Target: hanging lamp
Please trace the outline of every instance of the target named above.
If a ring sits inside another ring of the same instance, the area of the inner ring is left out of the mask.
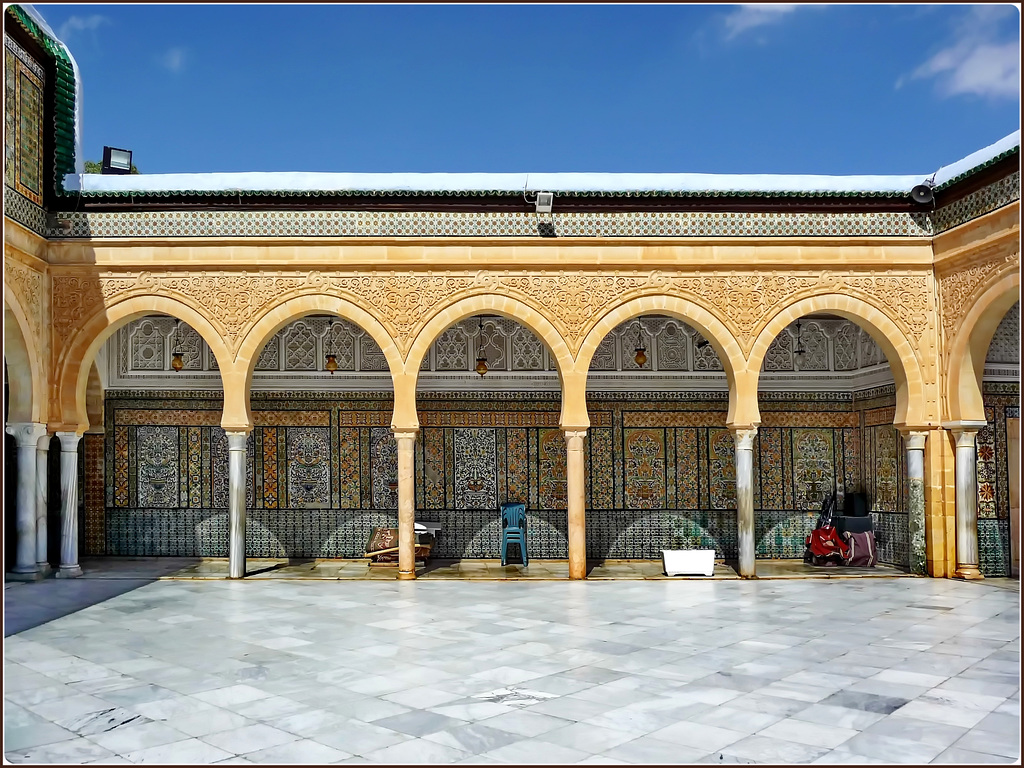
[[[482,377],[488,372],[487,359],[483,349],[482,326],[482,315],[479,319],[478,332],[478,355],[476,361],[475,371]]]
[[[178,332],[181,320],[177,319],[175,325],[172,340],[172,352],[171,367],[176,373],[181,371],[184,367],[183,356],[182,352],[177,351],[178,341]]]
[[[802,359],[806,351],[802,344],[801,323],[798,319],[796,324],[797,340],[796,347],[793,353],[800,359]]]
[[[643,343],[641,327],[640,321],[638,319],[637,328],[638,333],[634,360],[638,367],[642,368],[647,361],[646,349]]]
[[[332,375],[339,368],[336,357],[336,354],[332,352],[328,352],[326,355],[325,369]],[[333,344],[333,331],[335,324],[333,316],[329,325],[327,336],[331,344]]]

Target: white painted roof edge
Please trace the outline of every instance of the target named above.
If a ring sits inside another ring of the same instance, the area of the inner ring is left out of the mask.
[[[93,192],[314,192],[483,192],[487,191],[518,192],[528,191],[625,193],[629,192],[678,193],[694,192],[829,193],[909,193],[914,186],[931,179],[938,185],[988,161],[1019,143],[1018,131],[998,142],[932,174],[893,176],[838,176],[767,174],[571,173],[333,173],[276,172],[112,175],[86,174],[83,178],[83,190]]]

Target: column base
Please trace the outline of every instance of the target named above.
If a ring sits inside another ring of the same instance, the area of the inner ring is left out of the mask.
[[[399,580],[413,580],[417,578],[415,571],[410,572],[406,571],[398,571],[396,578]]]
[[[9,571],[5,576],[6,580],[11,581],[30,582],[42,580],[45,576],[37,571],[23,572]]]
[[[37,571],[41,574],[42,578],[47,578],[53,575],[55,570],[49,563],[37,563]]]
[[[977,566],[971,565],[959,565],[954,574],[954,578],[957,578],[967,580],[980,580],[984,578]]]
[[[59,569],[55,574],[55,578],[75,578],[83,576],[82,568],[78,565],[68,566],[61,565]]]

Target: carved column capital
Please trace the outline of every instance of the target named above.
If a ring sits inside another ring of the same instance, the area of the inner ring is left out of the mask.
[[[399,428],[392,427],[392,432],[396,441],[400,446],[404,441],[414,444],[417,438],[419,429]]]
[[[55,433],[60,441],[62,453],[73,453],[77,452],[78,445],[82,436],[76,432],[64,432],[60,431]]]
[[[737,450],[746,451],[752,451],[754,446],[754,442],[757,432],[757,426],[749,426],[745,427],[729,427],[734,437]]]
[[[583,451],[583,441],[587,433],[587,429],[572,428],[567,429],[563,429],[563,435],[566,441],[568,451]]]
[[[6,425],[6,432],[14,437],[19,448],[37,447],[40,439],[46,434],[46,425],[39,423],[10,423]]]
[[[905,434],[905,441],[907,450],[916,451],[922,451],[925,449],[928,433],[929,432],[917,431],[910,431]]]
[[[244,431],[226,431],[229,451],[247,451],[247,446],[248,432]]]

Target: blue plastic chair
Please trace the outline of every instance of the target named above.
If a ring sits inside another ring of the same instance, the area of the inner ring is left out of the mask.
[[[501,565],[505,566],[507,562],[507,548],[510,543],[518,544],[520,548],[523,566],[528,566],[527,538],[525,504],[521,503],[506,502],[501,505],[502,529],[501,556]]]

